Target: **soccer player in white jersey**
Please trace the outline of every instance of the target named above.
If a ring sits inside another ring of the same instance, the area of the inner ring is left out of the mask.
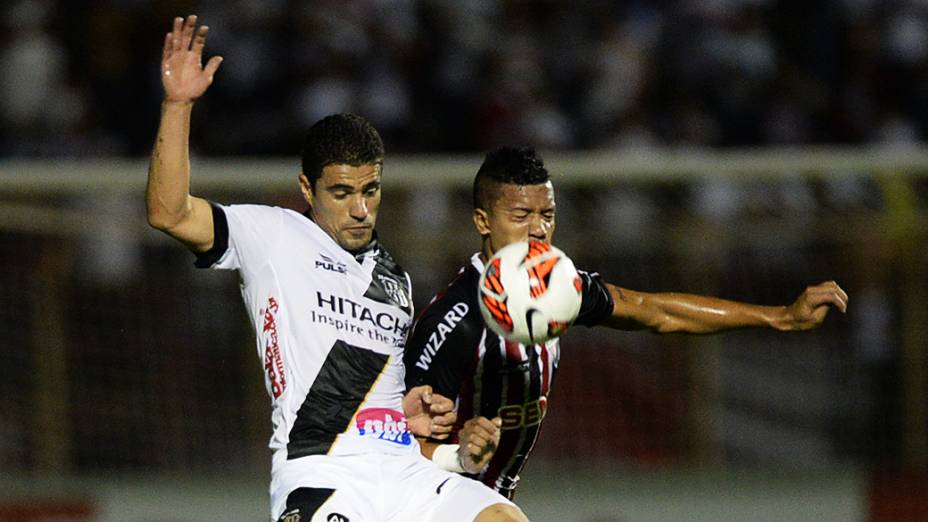
[[[509,498],[515,494],[521,472],[538,437],[560,357],[559,338],[532,347],[511,342],[487,329],[478,308],[478,281],[486,261],[497,251],[512,242],[532,240],[550,244],[555,228],[555,199],[553,185],[540,157],[530,148],[502,147],[489,153],[475,176],[473,221],[482,240],[482,250],[472,256],[445,290],[435,297],[418,319],[406,347],[407,385],[412,386],[427,384],[436,392],[456,399],[459,414],[452,437],[437,441],[424,441],[422,447],[427,455],[438,455],[445,468],[467,473]],[[598,274],[580,270],[583,285],[581,309],[575,325],[608,327],[623,330],[648,329],[657,333],[689,333],[704,334],[749,327],[763,327],[786,331],[801,331],[819,327],[831,306],[845,312],[848,296],[833,280],[809,287],[789,306],[762,306],[705,296],[677,293],[652,293],[635,291],[605,282]]]
[[[272,405],[272,438],[271,519],[288,522],[455,521],[527,521],[513,503],[472,480],[441,469],[422,456],[413,434],[439,436],[449,431],[454,418],[449,400],[430,393],[430,387],[416,388],[404,397],[403,349],[412,316],[410,279],[381,246],[374,231],[379,206],[383,145],[374,127],[356,115],[332,115],[315,124],[307,134],[299,183],[309,209],[306,213],[260,205],[217,205],[189,194],[189,134],[192,105],[210,86],[222,59],[214,56],[203,66],[201,61],[207,30],[192,17],[176,19],[164,42],[161,71],[164,94],[160,126],[151,159],[146,197],[149,223],[186,245],[197,254],[197,266],[239,270],[243,300],[257,333],[257,347]]]

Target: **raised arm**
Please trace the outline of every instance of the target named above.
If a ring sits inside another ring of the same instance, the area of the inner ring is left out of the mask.
[[[823,322],[830,307],[836,307],[842,312],[846,312],[848,296],[833,280],[808,288],[789,306],[763,306],[697,295],[674,293],[651,293],[639,292],[611,285],[607,286],[614,299],[613,313],[603,324],[610,327],[626,330],[649,329],[658,333],[681,333],[706,334],[735,329],[754,327],[766,327],[784,331],[800,331],[814,329]]]
[[[153,227],[165,232],[199,253],[208,250],[213,244],[213,230],[212,213],[207,201],[190,195],[189,133],[191,111],[195,100],[204,94],[221,62],[221,57],[213,57],[203,67],[202,54],[208,30],[206,26],[196,27],[197,16],[190,16],[185,19],[175,18],[172,31],[165,36],[161,66],[161,77],[164,90],[160,124],[150,163],[146,196],[148,222]]]

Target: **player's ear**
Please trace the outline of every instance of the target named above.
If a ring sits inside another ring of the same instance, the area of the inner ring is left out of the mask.
[[[474,208],[473,220],[478,233],[482,236],[490,235],[489,218],[487,211],[481,208]]]
[[[306,175],[301,173],[299,177],[299,182],[302,194],[305,200],[311,208],[313,206],[314,192],[313,194],[312,186]]]

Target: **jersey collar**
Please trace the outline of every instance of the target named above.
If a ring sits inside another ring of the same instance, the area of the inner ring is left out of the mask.
[[[471,260],[471,265],[477,269],[478,273],[482,273],[485,267],[485,263],[483,261],[481,256],[481,252],[478,251],[472,255]]]

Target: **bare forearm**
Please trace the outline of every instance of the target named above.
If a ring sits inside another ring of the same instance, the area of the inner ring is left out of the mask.
[[[698,295],[677,293],[642,293],[616,287],[610,287],[616,306],[608,324],[616,328],[627,329],[645,328],[660,333],[678,333],[707,334],[742,328],[757,327],[768,327],[780,330],[792,330],[786,306],[763,306]]]
[[[190,184],[189,141],[190,116],[193,102],[163,102],[161,110],[161,121],[150,161],[146,199],[149,223],[159,229],[168,229],[180,222],[190,210],[189,188]]]
[[[166,102],[162,104],[161,122],[151,158],[146,195],[147,215],[150,225],[165,232],[194,251],[203,252],[212,247],[214,236],[211,210],[207,201],[190,195],[190,170],[188,144],[192,102]]]
[[[705,334],[741,328],[758,327],[768,327],[784,330],[789,329],[785,319],[786,306],[764,306],[737,302],[721,299],[688,294],[658,294],[654,297],[661,312],[666,318],[663,325],[666,332]]]

